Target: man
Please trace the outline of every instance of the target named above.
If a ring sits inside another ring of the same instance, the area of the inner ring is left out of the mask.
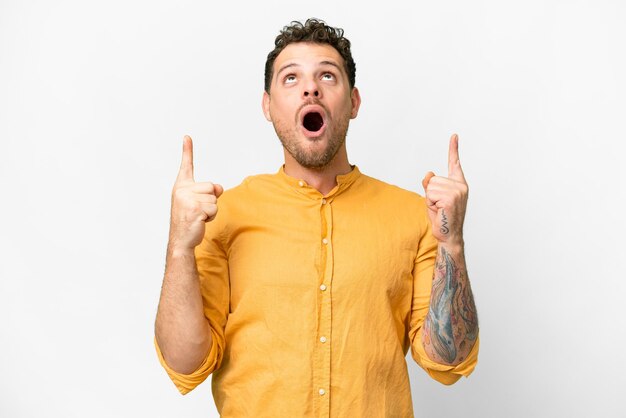
[[[348,160],[345,141],[349,120],[356,118],[361,100],[355,84],[355,65],[344,32],[313,19],[284,28],[267,58],[262,106],[265,117],[272,123],[284,149],[285,163],[276,174],[247,177],[242,184],[222,194],[222,186],[208,182],[194,183],[191,138],[184,137],[182,165],[174,188],[166,268],[156,322],[155,343],[160,362],[183,395],[213,374],[212,390],[221,417],[413,417],[413,411],[405,356],[410,346],[413,358],[435,379],[448,385],[471,373],[477,361],[478,329],[476,312],[465,266],[462,229],[468,191],[458,157],[458,138],[454,134],[450,141],[448,178],[428,173],[423,182],[426,198],[361,174]]]

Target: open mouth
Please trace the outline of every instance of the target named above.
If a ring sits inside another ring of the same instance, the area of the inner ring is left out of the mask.
[[[304,116],[302,124],[305,129],[311,132],[316,132],[320,130],[324,125],[324,121],[322,115],[318,112],[310,112]]]

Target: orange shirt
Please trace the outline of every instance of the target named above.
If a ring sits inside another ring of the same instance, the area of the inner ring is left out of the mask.
[[[301,180],[286,175],[282,167],[277,174],[247,177],[238,187],[225,191],[219,200],[219,211],[215,220],[207,224],[205,238],[195,251],[204,304],[204,312],[211,326],[213,343],[206,359],[194,373],[186,375],[175,372],[166,364],[155,340],[159,360],[181,393],[188,393],[212,373],[213,397],[221,417],[414,417],[405,356],[410,346],[413,359],[435,379],[445,384],[451,384],[472,372],[477,362],[478,341],[464,362],[456,366],[438,364],[428,358],[421,344],[421,330],[428,308],[437,243],[432,235],[423,197],[364,175],[355,166],[350,173],[336,177],[338,185],[325,196]]]

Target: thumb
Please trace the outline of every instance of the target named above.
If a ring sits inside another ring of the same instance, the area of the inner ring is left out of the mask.
[[[220,196],[223,192],[223,187],[220,185],[216,183],[213,184],[214,188],[214,196],[215,194],[216,198],[219,198]]]
[[[435,174],[431,171],[429,171],[425,176],[423,180],[422,179],[422,184],[425,192],[426,192],[428,184],[431,178],[435,176]]]

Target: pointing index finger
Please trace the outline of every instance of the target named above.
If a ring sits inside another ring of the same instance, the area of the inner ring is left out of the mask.
[[[460,162],[458,150],[458,134],[453,134],[450,139],[449,147],[448,166],[448,176],[455,179],[464,180],[464,177]]]
[[[183,140],[183,148],[182,159],[180,168],[178,176],[178,180],[194,180],[193,155],[193,145],[191,137],[186,135]]]

